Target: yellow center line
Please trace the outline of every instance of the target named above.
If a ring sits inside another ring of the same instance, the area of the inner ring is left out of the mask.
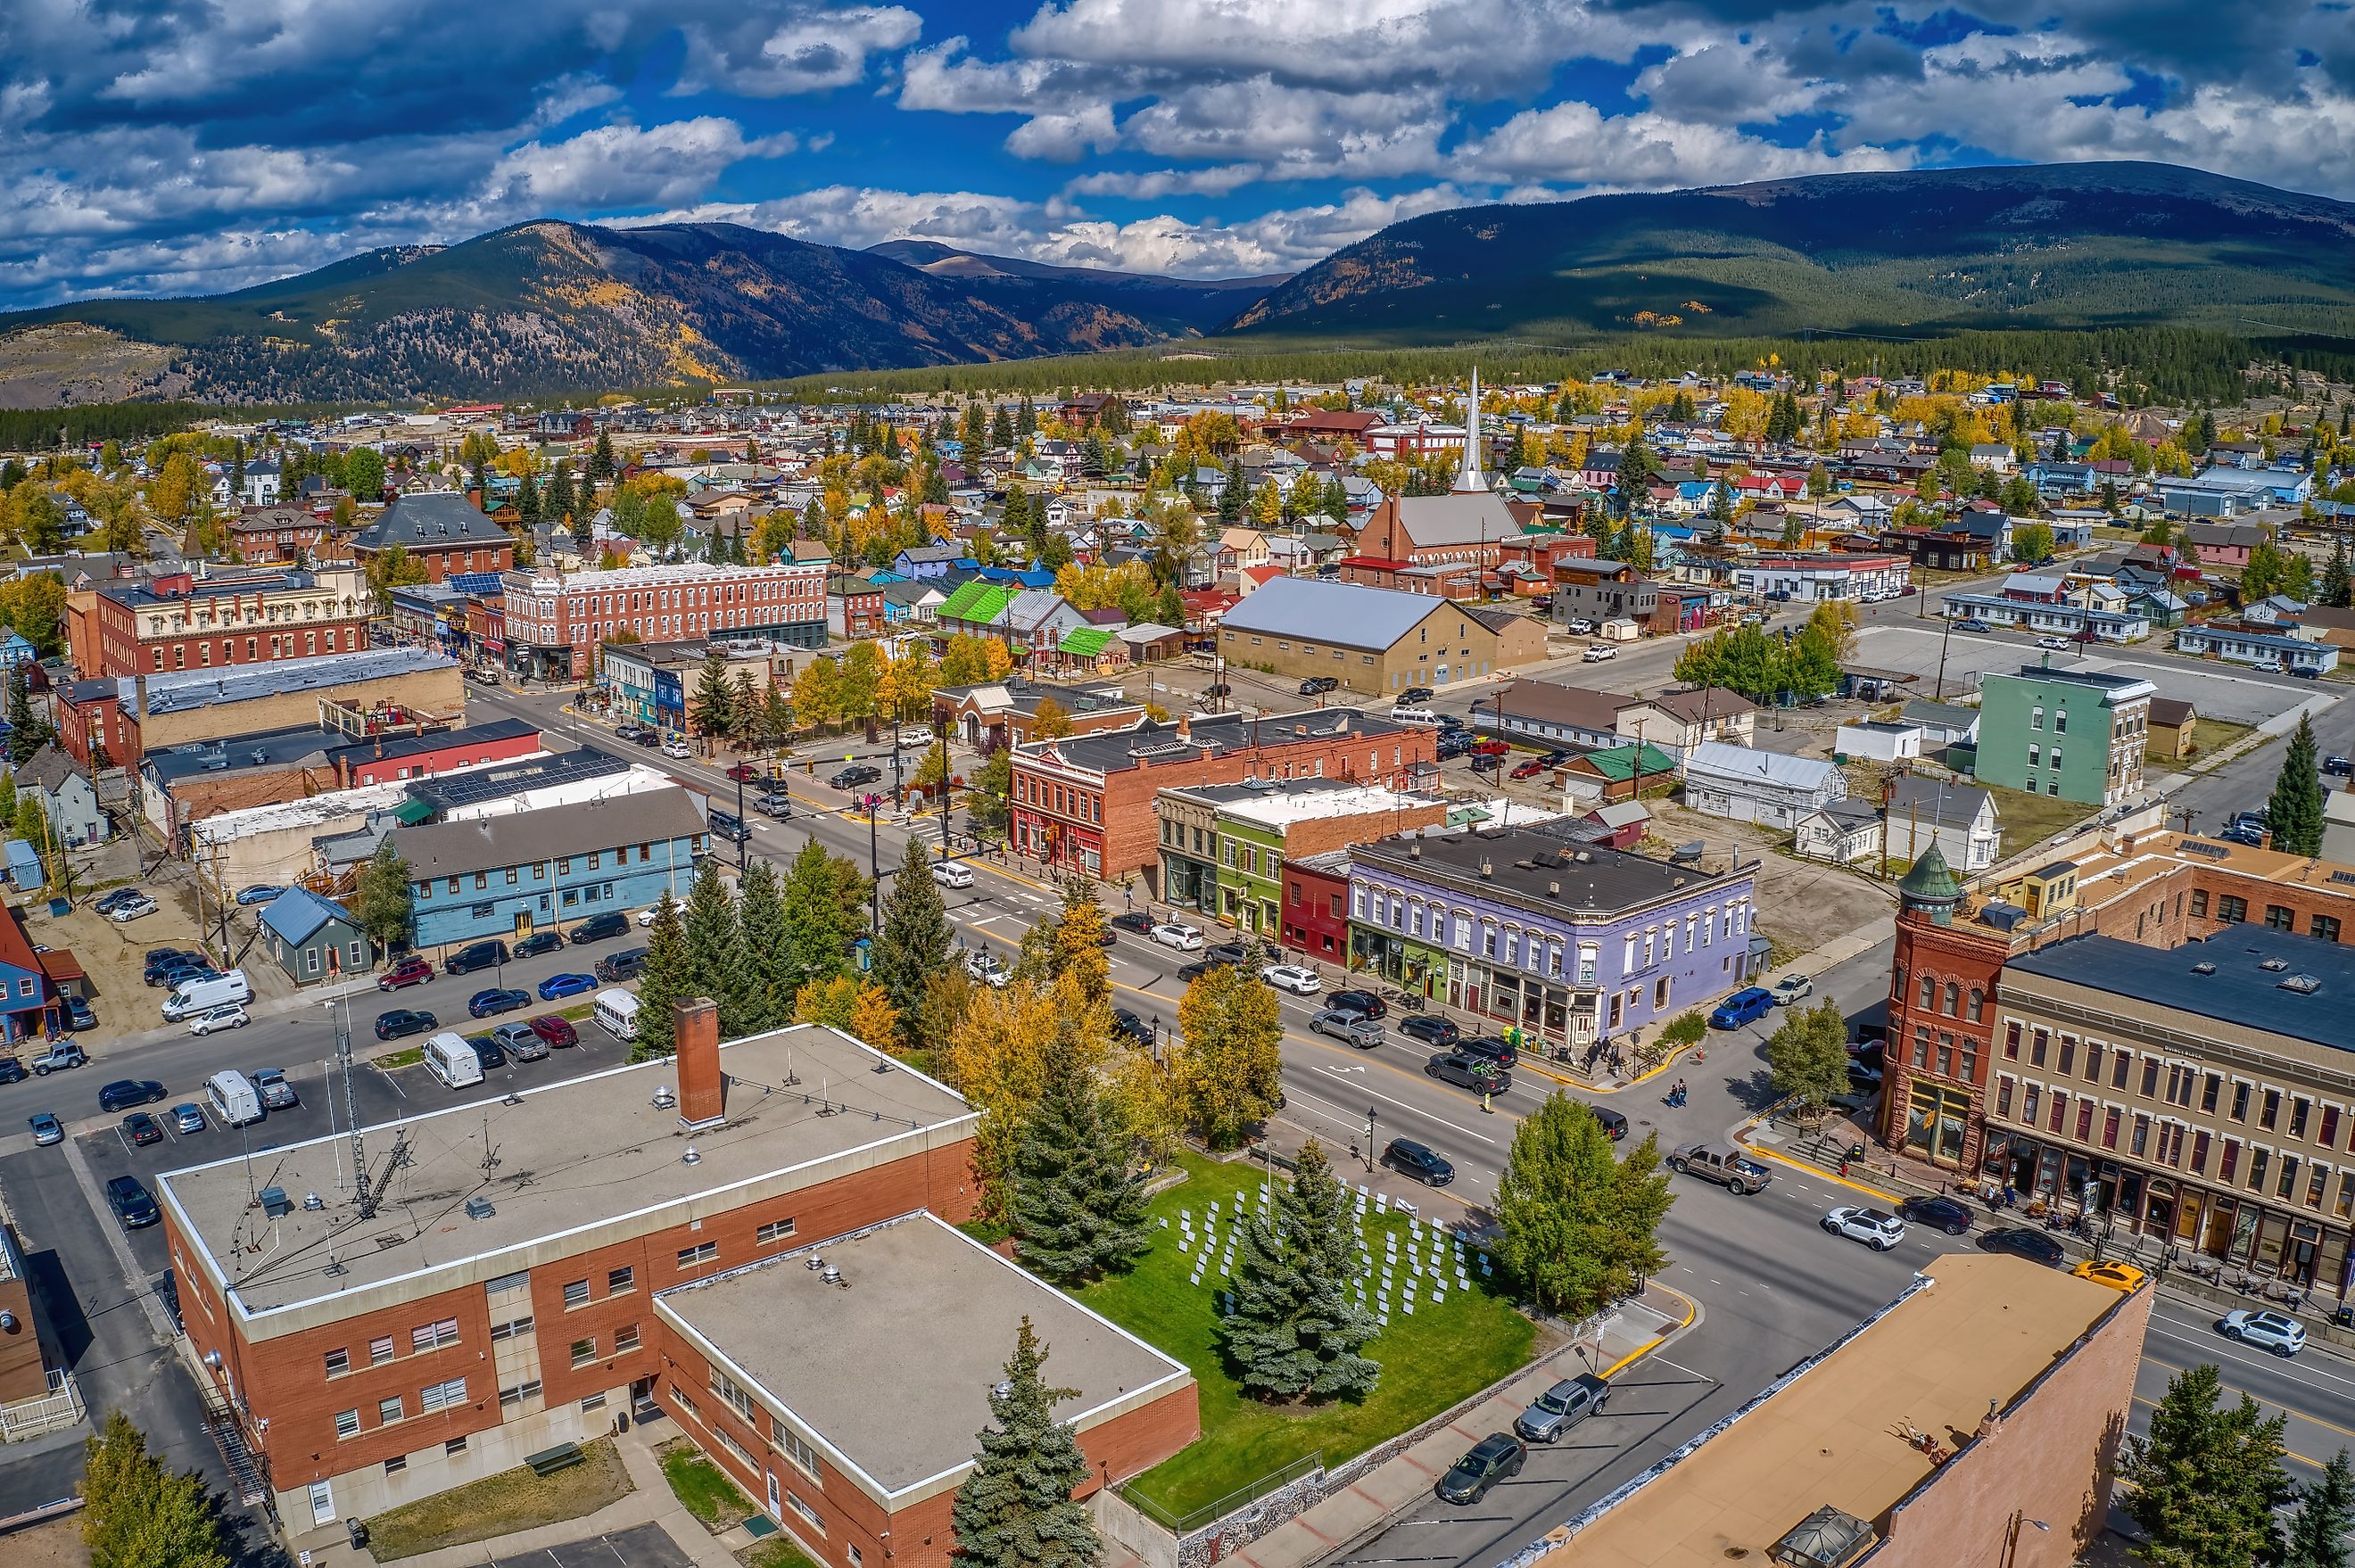
[[[1668,1329],[1619,1360],[1598,1375],[1606,1381],[1629,1365],[1655,1350],[1674,1335],[1690,1325],[1697,1315],[1698,1307],[1693,1299],[1675,1288],[1652,1280],[1651,1285],[1675,1296],[1685,1304],[1685,1317],[1673,1328]]]

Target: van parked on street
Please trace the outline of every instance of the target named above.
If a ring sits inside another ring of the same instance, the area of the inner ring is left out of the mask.
[[[463,1037],[453,1032],[443,1031],[430,1037],[423,1048],[423,1060],[428,1071],[447,1088],[456,1090],[481,1083],[485,1079],[481,1060],[470,1043]]]
[[[181,982],[167,996],[162,1005],[162,1015],[167,1021],[180,1021],[192,1014],[227,1004],[242,1004],[251,999],[252,990],[241,968],[209,978],[193,978]]]

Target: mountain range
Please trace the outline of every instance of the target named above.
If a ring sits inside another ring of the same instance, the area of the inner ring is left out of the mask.
[[[0,406],[32,407],[140,396],[276,403],[527,395],[1081,354],[1190,337],[1442,344],[1513,337],[1559,342],[1629,336],[1933,336],[1968,329],[2199,325],[2250,336],[2355,333],[2355,205],[2159,164],[2095,163],[1826,176],[1682,191],[1447,209],[1392,225],[1295,275],[1198,281],[1037,263],[907,239],[850,251],[725,223],[611,227],[543,219],[447,246],[380,250],[235,293],[193,299],[103,299],[0,315]]]

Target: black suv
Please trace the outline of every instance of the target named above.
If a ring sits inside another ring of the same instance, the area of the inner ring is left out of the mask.
[[[122,1224],[127,1229],[144,1228],[160,1221],[160,1211],[151,1194],[135,1177],[123,1175],[111,1178],[106,1184],[106,1195],[111,1208]]]
[[[1464,1039],[1455,1048],[1462,1053],[1487,1058],[1500,1070],[1518,1066],[1518,1052],[1511,1044],[1499,1036],[1478,1036]]]
[[[1249,966],[1254,960],[1254,951],[1243,944],[1229,942],[1213,944],[1204,952],[1203,958],[1206,963],[1240,967]]]
[[[869,764],[852,764],[837,771],[827,781],[831,786],[838,790],[848,790],[858,785],[880,780],[880,770]]]
[[[1441,1500],[1467,1505],[1481,1500],[1496,1484],[1521,1472],[1526,1452],[1521,1441],[1508,1434],[1495,1433],[1481,1440],[1438,1480],[1434,1490]]]
[[[107,1083],[98,1094],[101,1112],[112,1113],[128,1110],[164,1100],[166,1093],[162,1083],[155,1081],[121,1080]]]
[[[1966,1205],[1949,1197],[1938,1196],[1917,1196],[1906,1200],[1898,1206],[1898,1211],[1903,1218],[1941,1230],[1950,1235],[1963,1235],[1972,1228],[1973,1215]]]
[[[1339,683],[1337,677],[1326,676],[1305,677],[1300,684],[1298,694],[1305,697],[1321,695],[1337,689]]]
[[[610,912],[591,916],[576,926],[570,934],[570,940],[574,944],[586,944],[623,935],[630,930],[629,918],[623,913]]]
[[[509,961],[512,955],[505,941],[494,939],[477,942],[462,948],[444,962],[443,970],[445,975],[455,976],[466,974],[481,968],[496,966]]]
[[[2049,1267],[2064,1268],[2068,1265],[2067,1254],[2058,1243],[2042,1231],[2018,1227],[1993,1229],[1979,1235],[1977,1245],[1982,1250],[1993,1253],[2007,1253]]]
[[[1450,1162],[1421,1144],[1406,1139],[1394,1139],[1388,1145],[1380,1158],[1381,1164],[1434,1188],[1450,1184],[1455,1172]]]
[[[644,945],[607,955],[598,959],[593,967],[597,976],[602,983],[613,984],[637,978],[645,969],[648,950]]]
[[[1414,686],[1402,690],[1396,699],[1397,705],[1407,706],[1427,703],[1433,700],[1435,695],[1433,688],[1426,686]]]
[[[1369,990],[1344,989],[1327,993],[1327,1006],[1337,1010],[1354,1011],[1377,1021],[1386,1017],[1389,1010],[1386,1003]]]
[[[1437,1050],[1446,1050],[1456,1046],[1460,1034],[1458,1028],[1451,1021],[1434,1015],[1423,1014],[1405,1017],[1397,1027],[1399,1032]]]
[[[545,953],[561,951],[565,944],[565,939],[559,932],[550,930],[538,932],[517,942],[512,948],[512,957],[518,960]]]

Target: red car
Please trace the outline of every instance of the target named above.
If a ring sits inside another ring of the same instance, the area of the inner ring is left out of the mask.
[[[570,1022],[558,1015],[548,1014],[533,1018],[529,1022],[532,1030],[551,1048],[571,1047],[578,1043],[577,1032]]]
[[[768,775],[762,768],[748,762],[740,762],[726,770],[726,775],[730,780],[747,784],[763,782]]]
[[[1510,747],[1508,741],[1493,737],[1477,741],[1471,748],[1472,752],[1477,755],[1501,757],[1509,753]]]
[[[1515,780],[1525,780],[1535,777],[1547,770],[1547,763],[1540,758],[1532,758],[1520,763],[1510,771],[1510,777]]]
[[[411,955],[398,961],[378,979],[379,991],[386,993],[432,980],[435,972],[431,963],[420,956]]]

